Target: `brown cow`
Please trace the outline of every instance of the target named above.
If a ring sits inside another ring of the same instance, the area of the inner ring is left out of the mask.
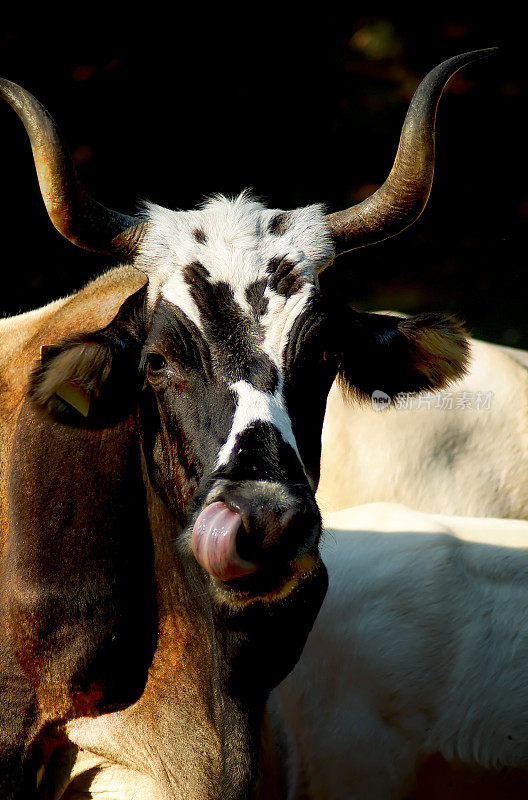
[[[30,136],[43,198],[54,225],[77,245],[126,259],[130,265],[112,270],[76,294],[34,312],[0,322],[1,525],[0,792],[3,798],[68,797],[96,784],[122,798],[225,799],[281,796],[281,773],[271,770],[273,750],[264,711],[269,693],[296,663],[326,591],[326,572],[319,556],[320,517],[313,495],[319,476],[320,436],[327,392],[336,375],[354,392],[367,395],[379,387],[389,394],[440,387],[463,372],[467,345],[458,322],[433,315],[407,318],[362,314],[329,301],[319,289],[317,275],[341,252],[396,234],[417,218],[425,205],[432,181],[435,110],[445,82],[457,69],[488,52],[482,50],[446,61],[425,78],[411,103],[394,166],[384,186],[359,206],[325,217],[319,205],[287,212],[267,209],[244,194],[232,200],[217,196],[198,211],[176,212],[149,205],[141,218],[130,218],[104,208],[84,192],[53,120],[28,92],[4,80],[0,92],[19,114]]]

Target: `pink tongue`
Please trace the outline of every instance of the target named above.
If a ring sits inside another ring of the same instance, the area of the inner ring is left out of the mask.
[[[242,521],[239,514],[229,509],[223,502],[218,501],[210,504],[199,515],[194,525],[192,535],[192,546],[194,554],[199,564],[215,577],[222,581],[228,581],[252,573],[258,568],[257,564],[245,560],[239,557],[236,551],[236,536]]]

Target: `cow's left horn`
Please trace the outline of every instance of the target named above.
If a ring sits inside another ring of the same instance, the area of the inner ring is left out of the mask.
[[[338,254],[392,237],[405,229],[418,219],[428,200],[434,172],[434,139],[436,110],[445,85],[454,73],[469,63],[491,55],[498,48],[488,48],[459,55],[445,61],[429,72],[419,85],[412,99],[402,130],[399,146],[391,172],[381,187],[368,198],[348,209],[328,215],[327,219]]]
[[[44,107],[26,90],[14,83],[0,78],[0,94],[17,113],[24,125],[30,139],[41,192],[49,216],[56,229],[65,237],[76,245],[89,250],[125,259],[131,257],[143,233],[144,225],[134,218],[106,208],[88,195],[81,184],[68,149],[55,122]]]

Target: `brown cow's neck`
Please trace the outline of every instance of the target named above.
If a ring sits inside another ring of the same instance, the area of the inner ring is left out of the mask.
[[[11,461],[8,499],[9,525],[5,550],[1,564],[2,607],[5,650],[0,659],[0,686],[18,673],[23,702],[19,704],[15,717],[5,704],[1,706],[8,719],[0,719],[0,737],[9,734],[10,725],[16,730],[8,746],[25,752],[38,731],[69,718],[126,706],[138,699],[143,689],[155,644],[156,617],[151,548],[134,424],[130,419],[109,430],[90,431],[58,425],[26,402],[19,413]]]
[[[255,778],[260,727],[264,698],[255,696],[248,704],[237,696],[231,673],[231,654],[218,634],[217,627],[223,625],[212,605],[208,588],[209,578],[198,565],[189,551],[189,558],[181,556],[183,532],[175,519],[151,487],[148,477],[144,475],[147,488],[147,504],[154,548],[158,609],[160,624],[158,643],[145,691],[136,708],[143,716],[160,715],[160,698],[170,726],[165,765],[173,764],[178,776],[175,783],[191,781],[186,790],[190,793],[193,783],[202,784],[186,797],[229,798],[236,799],[246,797]]]

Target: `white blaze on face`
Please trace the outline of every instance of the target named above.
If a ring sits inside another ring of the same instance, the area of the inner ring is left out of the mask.
[[[272,395],[258,390],[246,381],[239,381],[229,387],[237,394],[237,403],[232,426],[228,438],[219,453],[215,468],[218,468],[227,463],[235,448],[238,436],[250,428],[253,423],[260,422],[269,422],[279,431],[284,441],[291,446],[302,463],[293,432],[290,418],[284,403],[281,387]]]
[[[149,275],[149,301],[152,307],[160,296],[179,308],[204,334],[201,314],[186,280],[185,268],[196,263],[206,270],[211,283],[223,282],[231,288],[234,300],[248,321],[257,319],[263,338],[260,347],[276,366],[279,377],[278,386],[273,395],[258,390],[247,381],[241,380],[231,386],[238,399],[231,430],[218,456],[217,467],[227,462],[240,434],[256,421],[269,422],[279,431],[283,439],[299,455],[283,396],[284,352],[292,327],[312,296],[316,273],[335,255],[322,207],[316,205],[287,212],[268,209],[243,194],[232,201],[220,196],[211,200],[200,211],[176,212],[151,205],[147,206],[148,230],[134,265]],[[299,279],[296,291],[288,292],[272,277],[275,267],[282,261],[288,263],[291,276]],[[250,301],[251,286],[267,281],[262,307],[258,314]]]

